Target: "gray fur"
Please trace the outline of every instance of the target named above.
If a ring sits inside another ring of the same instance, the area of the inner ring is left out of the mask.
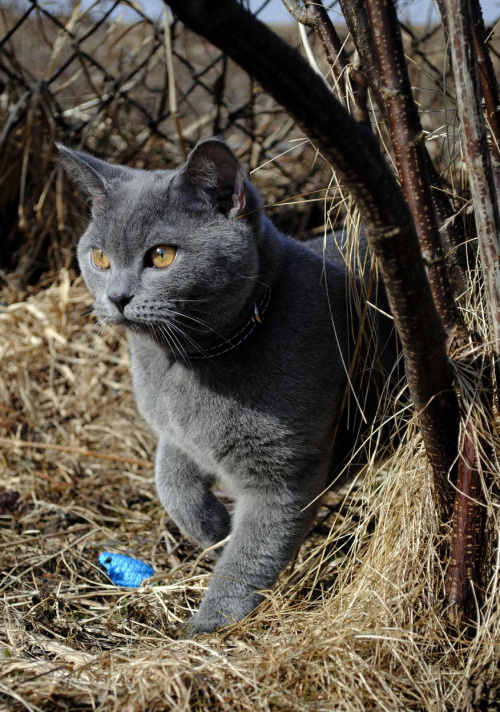
[[[93,198],[92,219],[78,246],[78,259],[86,284],[95,297],[95,313],[100,319],[130,328],[133,383],[138,408],[157,435],[156,485],[162,504],[184,533],[207,547],[232,534],[214,570],[206,595],[192,621],[194,633],[207,632],[246,617],[262,599],[258,589],[271,587],[300,544],[314,516],[317,504],[308,506],[324,488],[352,443],[356,418],[343,416],[333,451],[331,443],[347,381],[346,375],[358,327],[350,304],[349,285],[339,251],[331,261],[279,233],[262,211],[260,197],[244,176],[236,157],[225,144],[212,138],[198,145],[181,171],[138,171],[107,164],[60,146],[64,164]],[[219,342],[247,318],[267,285],[272,291],[265,318],[239,346],[213,358],[189,359],[189,355]],[[165,243],[178,246],[174,264],[164,270],[143,266],[148,249]],[[227,485],[237,499],[232,519],[210,489],[217,478]],[[104,250],[111,260],[111,270],[98,270],[89,259],[92,246]],[[377,397],[368,390],[359,398],[369,420],[373,418]],[[377,327],[385,344],[392,328],[389,319]],[[117,296],[123,296],[123,312],[115,305]],[[394,359],[394,351],[386,351],[388,366]],[[316,241],[312,247],[321,254],[322,246]]]

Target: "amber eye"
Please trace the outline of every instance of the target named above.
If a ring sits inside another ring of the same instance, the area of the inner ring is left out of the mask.
[[[101,249],[97,248],[93,248],[92,253],[92,260],[95,266],[101,269],[106,270],[110,268],[110,261],[107,255]]]
[[[176,248],[172,246],[166,245],[161,245],[152,249],[149,255],[152,263],[155,267],[159,269],[163,269],[170,266],[175,258],[176,252]]]

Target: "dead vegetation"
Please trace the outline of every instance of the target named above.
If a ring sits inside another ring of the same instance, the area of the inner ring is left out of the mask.
[[[498,710],[500,625],[497,607],[499,566],[497,561],[476,631],[459,633],[443,617],[440,595],[444,573],[440,559],[429,468],[417,426],[410,420],[401,445],[383,465],[374,460],[363,477],[338,493],[328,494],[315,526],[298,557],[253,616],[234,628],[195,640],[182,639],[179,628],[202,597],[212,565],[210,558],[186,541],[164,513],[155,495],[152,474],[154,439],[136,411],[131,390],[126,337],[110,327],[101,333],[86,312],[91,300],[72,268],[72,243],[83,227],[86,207],[66,188],[54,158],[52,139],[66,140],[114,160],[140,166],[178,165],[184,156],[178,123],[161,90],[167,82],[163,28],[138,17],[133,22],[91,15],[60,18],[64,30],[35,3],[33,12],[0,50],[0,71],[5,82],[0,104],[0,184],[3,227],[0,277],[7,283],[0,297],[0,476],[1,650],[0,705],[13,710],[278,710]],[[328,187],[330,172],[307,145],[282,113],[249,79],[226,63],[215,50],[176,29],[173,49],[181,134],[188,146],[220,127],[252,169],[268,203],[288,196],[292,211],[298,210],[297,230],[345,217],[342,185],[308,204],[299,194]],[[469,207],[455,122],[453,92],[439,77],[444,48],[433,32],[425,45],[414,39],[412,81],[421,87],[416,97],[430,109],[423,115],[430,148],[458,205]],[[95,560],[102,548],[132,555],[150,563],[158,574],[139,590],[119,589],[111,584]],[[467,324],[485,334],[481,286],[471,265],[470,293],[461,305]],[[461,371],[463,414],[480,422],[471,372]],[[14,6],[3,8],[3,32],[12,30],[21,13]],[[498,442],[492,440],[492,471],[497,472]],[[37,37],[35,62],[27,36]],[[213,91],[222,84],[220,105]],[[77,47],[76,57],[57,75]],[[68,26],[81,42],[68,38]]]
[[[85,312],[90,300],[80,281],[62,271],[51,286],[22,301],[12,301],[8,291],[3,295],[10,303],[1,310],[2,489],[0,497],[2,584],[2,676],[0,692],[8,709],[289,710],[461,709],[466,698],[496,696],[499,623],[494,605],[472,641],[448,628],[440,613],[438,593],[442,569],[436,552],[434,507],[429,487],[429,472],[419,436],[411,425],[402,445],[382,470],[374,464],[363,479],[339,493],[329,494],[313,531],[298,558],[253,617],[231,630],[196,640],[179,639],[180,624],[198,604],[213,564],[181,536],[164,514],[154,492],[151,464],[154,439],[134,410],[124,335],[108,329],[99,337]],[[116,589],[96,564],[97,553],[106,548],[150,561],[156,572],[153,583],[138,590]]]

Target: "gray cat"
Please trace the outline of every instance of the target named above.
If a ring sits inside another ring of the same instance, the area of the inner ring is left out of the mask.
[[[258,590],[270,588],[296,551],[315,516],[318,497],[341,466],[359,430],[360,412],[370,425],[380,394],[366,362],[368,347],[361,343],[361,368],[351,374],[351,387],[358,391],[342,410],[359,323],[352,303],[364,292],[358,280],[347,279],[343,256],[333,249],[331,262],[322,256],[322,240],[311,243],[318,254],[279,233],[261,209],[261,200],[228,145],[214,138],[198,144],[181,170],[144,171],[113,165],[59,145],[65,167],[92,198],[92,219],[78,246],[78,259],[85,282],[95,299],[94,312],[103,322],[124,324],[130,331],[133,384],[139,410],[158,436],[155,479],[162,505],[184,533],[206,548],[231,535],[216,565],[204,599],[191,622],[193,633],[207,632],[245,618],[263,598]],[[226,484],[237,500],[232,517],[210,489],[217,479]],[[391,320],[380,316],[375,337],[382,346],[390,343]],[[383,356],[389,369],[395,360],[394,348],[388,345]]]

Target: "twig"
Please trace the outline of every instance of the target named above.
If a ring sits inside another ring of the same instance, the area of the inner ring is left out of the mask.
[[[486,32],[480,4],[477,0],[471,0],[471,6],[473,21],[473,37],[478,60],[479,75],[491,137],[491,146],[493,177],[496,186],[497,200],[500,200],[500,100],[498,82],[488,49]]]
[[[414,101],[395,6],[393,0],[367,0],[366,4],[380,80],[380,91],[384,100],[388,125],[395,154],[396,164],[401,178],[403,191],[412,213],[428,274],[435,303],[450,341],[459,332],[466,336],[465,326],[455,301],[447,272],[427,174],[424,138],[418,110]]]
[[[81,455],[85,457],[93,457],[127,464],[136,465],[146,468],[153,468],[153,463],[147,461],[102,453],[85,448],[74,446],[69,446],[47,443],[19,440],[13,440],[6,438],[0,438],[0,444],[6,447],[13,448],[27,448],[52,450],[71,453]]]
[[[174,65],[173,64],[171,29],[168,16],[168,9],[166,5],[164,7],[164,30],[165,46],[166,64],[168,79],[168,88],[169,106],[176,128],[180,146],[184,159],[187,160],[188,152],[186,144],[183,135],[178,112]]]
[[[306,0],[302,7],[297,0],[282,0],[288,10],[300,25],[304,25],[314,29],[321,41],[324,49],[326,58],[332,69],[339,96],[344,102],[347,98],[346,89],[346,74],[349,68],[349,62],[343,45],[326,9],[320,0]],[[368,126],[370,125],[366,100],[366,92],[364,79],[359,71],[352,71],[351,78],[355,105],[353,111],[355,118]]]
[[[444,482],[456,458],[458,437],[458,405],[454,390],[445,347],[446,336],[434,304],[411,215],[400,189],[372,134],[365,127],[354,120],[298,53],[234,1],[220,0],[216,3],[187,0],[169,0],[169,4],[182,22],[224,51],[262,84],[299,124],[312,141],[335,168],[340,180],[348,186],[359,207],[369,241],[378,259],[394,317],[404,349],[408,383],[418,415],[427,451],[436,479]]]
[[[472,20],[469,4],[466,0],[440,0],[446,15],[444,21],[448,29],[451,60],[457,90],[457,106],[464,139],[464,149],[471,193],[475,210],[475,217],[489,312],[489,322],[492,346],[496,354],[500,353],[500,249],[498,239],[500,232],[500,219],[494,186],[492,182],[491,159],[487,143],[482,109],[478,67],[472,35]]]
[[[450,221],[455,213],[442,187],[441,180],[424,143],[420,148],[424,156],[428,180],[433,189],[431,193],[433,203],[443,244],[443,250],[446,254],[456,297],[466,293],[466,284],[464,273],[467,265],[466,252],[463,246],[467,241],[463,224],[459,221]],[[361,69],[368,81],[369,86],[374,95],[384,120],[388,123],[387,114],[386,99],[381,90],[382,86],[379,63],[372,43],[370,25],[365,0],[339,0],[346,22],[361,60]]]
[[[0,402],[0,408],[10,414],[16,417],[19,421],[32,428],[36,427],[34,423],[28,419],[15,409],[5,404]]]

